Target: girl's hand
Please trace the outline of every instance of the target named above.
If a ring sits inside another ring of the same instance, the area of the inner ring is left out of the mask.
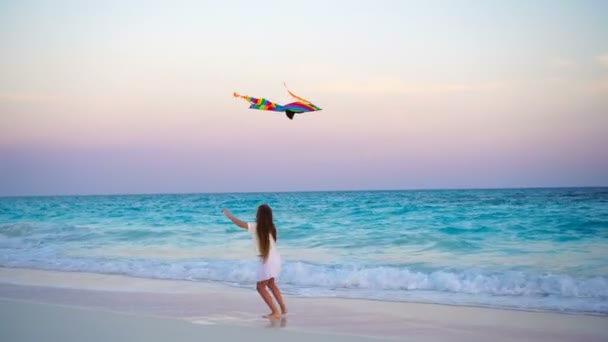
[[[222,209],[222,213],[235,224],[239,227],[244,229],[248,229],[248,227],[247,223],[238,219],[231,214],[226,208]]]

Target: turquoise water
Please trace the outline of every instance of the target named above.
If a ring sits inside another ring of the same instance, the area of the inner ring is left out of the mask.
[[[254,220],[256,204],[265,201],[273,207],[278,233],[278,248],[286,261],[279,282],[286,293],[298,296],[323,296],[425,302],[608,315],[608,188],[567,189],[463,190],[218,194],[40,197],[0,198],[0,266],[120,274],[141,277],[224,283],[231,286],[252,287],[256,278],[256,261],[250,236],[227,220],[219,211],[225,207],[244,220]]]

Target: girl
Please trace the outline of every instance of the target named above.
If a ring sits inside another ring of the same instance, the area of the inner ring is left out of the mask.
[[[271,208],[266,204],[262,204],[257,208],[256,223],[246,223],[233,216],[227,209],[223,209],[222,211],[226,217],[239,227],[248,230],[252,237],[257,254],[260,258],[257,275],[257,290],[270,309],[271,313],[262,317],[272,319],[277,319],[287,314],[287,309],[284,303],[279,289],[275,282],[275,278],[279,275],[281,267],[281,257],[277,250],[276,245],[277,233],[273,221]],[[278,311],[271,297],[266,289],[268,286],[280,306],[281,312]]]

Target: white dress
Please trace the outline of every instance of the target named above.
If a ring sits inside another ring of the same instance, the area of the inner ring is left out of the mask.
[[[270,248],[268,257],[265,262],[262,258],[259,258],[260,262],[258,267],[257,278],[258,281],[262,281],[278,277],[279,273],[280,275],[282,261],[279,253],[276,247],[276,244],[271,234],[270,237]],[[248,232],[251,234],[257,257],[260,255],[258,239],[257,232],[257,223],[248,223]]]

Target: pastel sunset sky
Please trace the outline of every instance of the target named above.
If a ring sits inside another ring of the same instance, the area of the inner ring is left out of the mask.
[[[73,1],[0,1],[0,195],[219,192],[383,189],[608,186],[608,1]],[[250,110],[247,103],[231,96],[233,91],[282,103],[291,101],[281,82],[285,81],[295,93],[310,100],[324,110],[288,120],[284,114]]]

